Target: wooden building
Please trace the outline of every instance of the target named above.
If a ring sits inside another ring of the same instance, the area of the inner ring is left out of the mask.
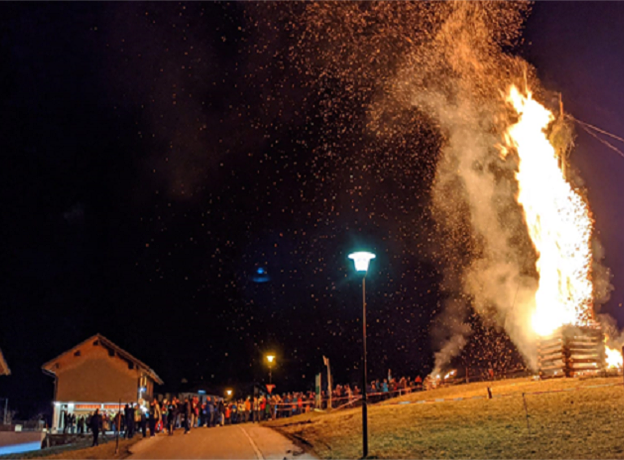
[[[97,407],[102,412],[107,412],[111,415],[119,410],[119,404],[134,403],[143,404],[152,398],[154,384],[164,383],[151,368],[101,335],[97,334],[88,339],[50,361],[42,366],[43,371],[55,378],[54,407],[52,430],[57,431],[62,428],[64,412],[80,417],[90,415]]]
[[[9,368],[5,360],[1,350],[0,351],[0,376],[5,375],[10,375],[11,373]]]

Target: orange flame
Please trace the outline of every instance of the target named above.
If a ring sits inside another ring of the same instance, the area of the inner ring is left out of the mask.
[[[516,176],[519,188],[517,201],[523,208],[530,237],[538,254],[536,268],[539,274],[539,283],[535,298],[535,308],[532,318],[533,329],[538,335],[547,336],[563,325],[587,325],[592,317],[592,307],[591,252],[590,241],[593,225],[588,205],[567,181],[559,164],[559,155],[548,139],[546,129],[555,118],[551,112],[532,98],[532,94],[522,95],[516,87],[511,86],[506,101],[512,105],[518,116],[518,121],[509,127],[505,135],[506,146],[517,151],[519,158],[518,170]]]
[[[604,344],[605,342],[605,358],[606,364],[608,369],[622,369],[624,360],[621,350],[616,349],[612,348],[607,345],[608,338],[605,334]]]
[[[456,374],[456,370],[453,370],[451,371],[445,375],[443,380],[445,380],[449,378],[450,377],[454,376]]]

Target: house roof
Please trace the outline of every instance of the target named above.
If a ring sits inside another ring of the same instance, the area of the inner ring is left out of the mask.
[[[42,369],[49,374],[56,375],[56,373],[53,366],[60,358],[73,352],[87,343],[93,341],[98,340],[100,345],[115,352],[119,357],[134,364],[139,369],[143,370],[157,383],[162,385],[164,383],[156,373],[147,365],[100,334],[98,333],[59,355],[42,366]]]
[[[0,351],[0,376],[3,375],[9,375],[12,373],[11,372],[5,360],[1,350]]]

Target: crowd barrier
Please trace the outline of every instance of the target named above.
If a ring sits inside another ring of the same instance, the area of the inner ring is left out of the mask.
[[[353,395],[328,398],[322,398],[318,404],[316,400],[308,400],[300,402],[277,403],[274,408],[274,416],[277,417],[295,415],[315,409],[338,409],[350,406],[362,400],[362,394]],[[422,385],[418,385],[413,387],[403,388],[385,392],[375,392],[367,393],[367,401],[374,403],[416,391],[422,390]]]

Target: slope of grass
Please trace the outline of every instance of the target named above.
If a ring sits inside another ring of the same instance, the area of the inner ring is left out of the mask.
[[[620,383],[621,378],[583,380],[575,379],[540,381],[521,379],[464,385],[410,394],[369,407],[369,456],[379,458],[532,458],[564,459],[624,458],[624,389],[622,385],[596,387],[600,385]],[[267,423],[267,425],[310,444],[320,458],[360,458],[362,453],[361,424],[361,408],[325,414],[313,413]],[[486,386],[491,386],[494,395],[506,395],[498,398],[428,403],[415,403],[420,400],[431,400],[443,398],[469,398],[473,396],[487,396]],[[524,392],[529,415],[530,430],[528,429],[522,394]],[[531,392],[558,391],[578,387],[578,390],[537,394]],[[396,404],[407,401],[411,404]]]

